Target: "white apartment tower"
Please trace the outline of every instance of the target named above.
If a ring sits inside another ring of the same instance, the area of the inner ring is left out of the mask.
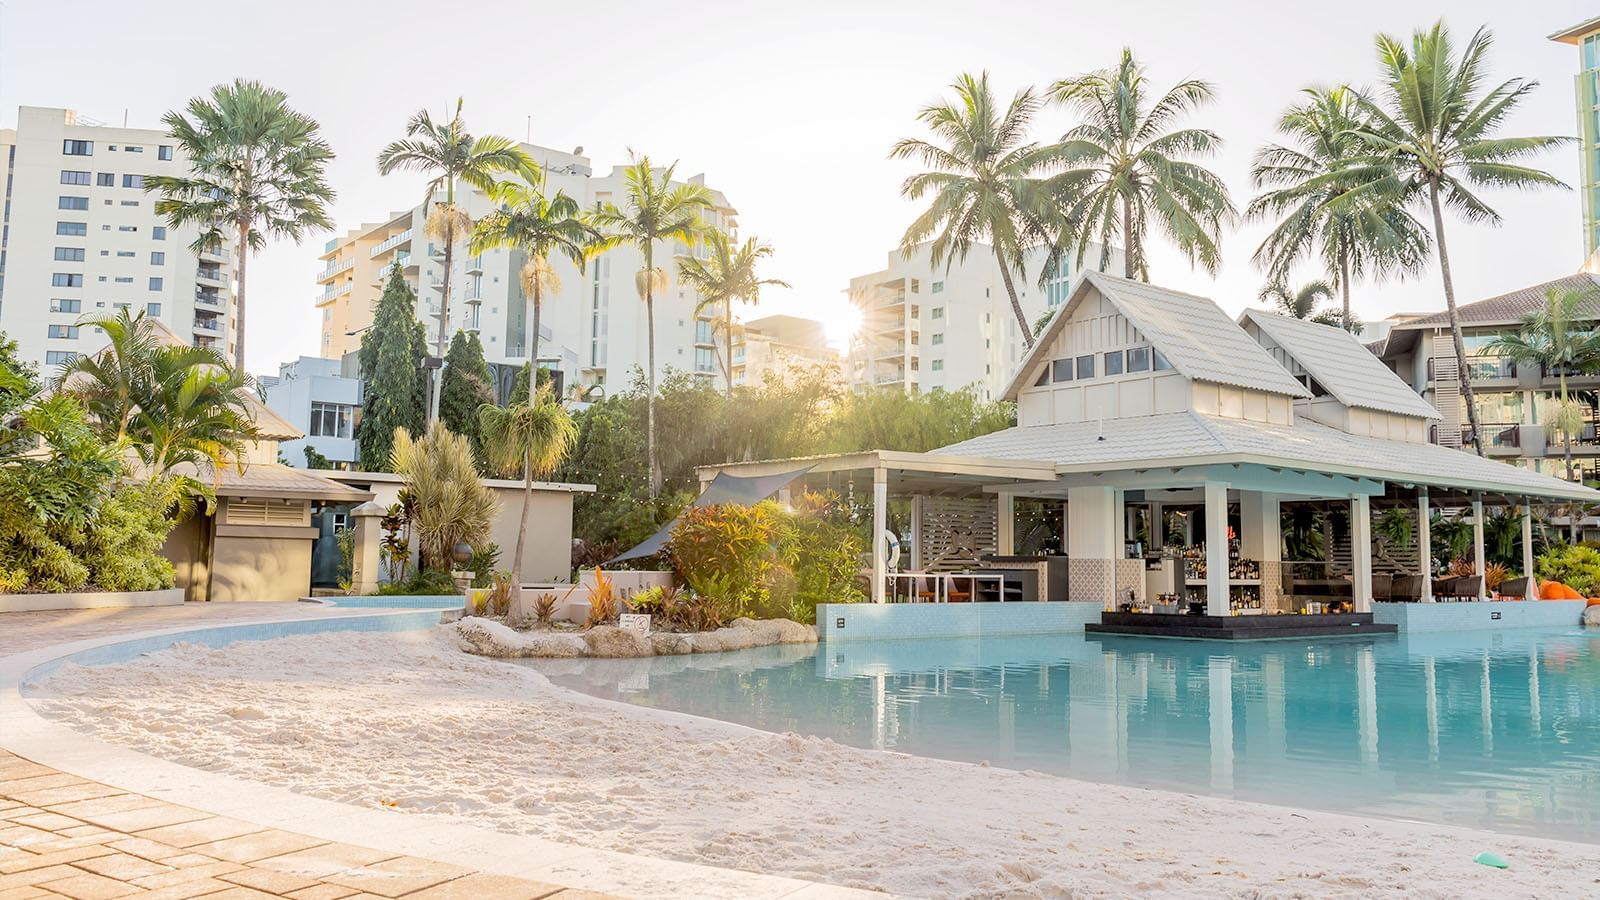
[[[552,261],[562,285],[543,299],[538,365],[562,372],[566,384],[626,390],[634,367],[645,368],[647,357],[645,308],[635,289],[635,275],[643,266],[641,253],[626,245],[591,259],[583,273],[565,256]],[[431,345],[437,333],[443,277],[443,248],[426,237],[424,207],[419,203],[326,243],[316,305],[323,311],[319,356],[335,358],[359,348],[362,334],[371,323],[389,266],[398,261],[417,296],[417,317],[424,323]],[[531,310],[518,278],[526,254],[506,248],[472,256],[464,240],[455,249],[451,280],[450,333],[462,329],[478,332],[489,362],[501,368],[502,382],[527,361]],[[656,365],[658,379],[672,368],[722,383],[710,319],[695,317],[696,294],[678,284],[675,257],[706,250],[662,244],[654,252],[656,264],[669,272],[669,288],[655,299]],[[569,154],[525,143],[522,148],[545,169],[547,192],[564,192],[586,210],[608,203],[625,206],[623,166],[596,177],[581,147]],[[712,191],[713,206],[701,216],[711,226],[733,234],[736,212],[720,192]],[[494,209],[484,193],[457,184],[457,200],[476,221]],[[403,184],[407,177],[395,174],[390,180]],[[704,177],[696,175],[688,183],[704,184]]]
[[[1000,397],[1027,350],[991,247],[975,243],[966,258],[933,265],[929,243],[920,244],[908,258],[892,250],[883,270],[851,279],[847,295],[862,312],[859,326],[851,341],[844,371],[852,387],[890,386],[913,392],[973,387],[984,400]],[[1037,282],[1046,260],[1046,249],[1038,246],[1026,252],[1023,275],[1012,274],[1019,302],[1030,325],[1066,301],[1082,276],[1073,254],[1061,261],[1058,274],[1041,289]],[[1113,249],[1106,266],[1100,269],[1100,245],[1090,245],[1084,257],[1085,269],[1121,272],[1122,252]]]
[[[18,342],[22,359],[36,363],[47,378],[61,364],[104,343],[78,322],[83,316],[114,313],[120,308],[150,314],[193,343],[232,357],[234,300],[232,251],[196,253],[191,247],[199,232],[194,228],[170,229],[154,209],[156,197],[142,190],[146,175],[188,173],[187,162],[171,137],[163,130],[107,126],[65,109],[21,107],[15,129],[0,130],[0,159],[5,165],[4,224],[0,228],[0,330]]]

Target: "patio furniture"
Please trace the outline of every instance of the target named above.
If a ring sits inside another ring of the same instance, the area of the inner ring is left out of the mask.
[[[1436,582],[1435,595],[1455,602],[1474,601],[1478,599],[1483,576],[1472,575],[1451,578]]]
[[[1535,580],[1530,576],[1504,580],[1496,591],[1497,597],[1507,600],[1525,600],[1536,594]]]
[[[1373,601],[1387,601],[1391,598],[1395,576],[1390,573],[1373,573],[1371,577],[1371,592]]]
[[[1390,592],[1390,600],[1401,602],[1417,602],[1421,600],[1423,577],[1419,575],[1402,575],[1393,577]]]

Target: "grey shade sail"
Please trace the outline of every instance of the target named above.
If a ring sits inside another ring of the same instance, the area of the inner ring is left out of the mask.
[[[794,480],[809,472],[813,465],[808,465],[788,472],[772,475],[744,477],[720,472],[691,505],[692,508],[726,504],[753,505],[767,498]],[[661,552],[669,539],[673,529],[681,517],[681,513],[654,534],[631,549],[607,561],[607,565],[628,560],[649,557]]]

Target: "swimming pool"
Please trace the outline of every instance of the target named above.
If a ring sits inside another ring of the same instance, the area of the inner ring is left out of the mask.
[[[1339,641],[1284,641],[1254,645],[1057,635],[763,648],[729,654],[650,659],[529,662],[559,684],[592,694],[780,731],[808,733],[863,747],[1048,772],[1083,779],[1224,796],[1278,804],[1600,842],[1600,634],[1562,628]]]
[[[460,595],[377,595],[375,596],[331,596],[317,598],[318,602],[327,605],[345,608],[422,609],[456,609],[464,607],[464,598]]]

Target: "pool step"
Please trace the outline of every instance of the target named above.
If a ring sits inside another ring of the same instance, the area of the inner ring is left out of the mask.
[[[1088,623],[1085,632],[1093,635],[1153,637],[1229,641],[1319,637],[1336,638],[1396,634],[1398,629],[1396,625],[1375,623],[1372,613],[1317,615],[1299,615],[1205,616],[1104,612],[1099,623]]]

